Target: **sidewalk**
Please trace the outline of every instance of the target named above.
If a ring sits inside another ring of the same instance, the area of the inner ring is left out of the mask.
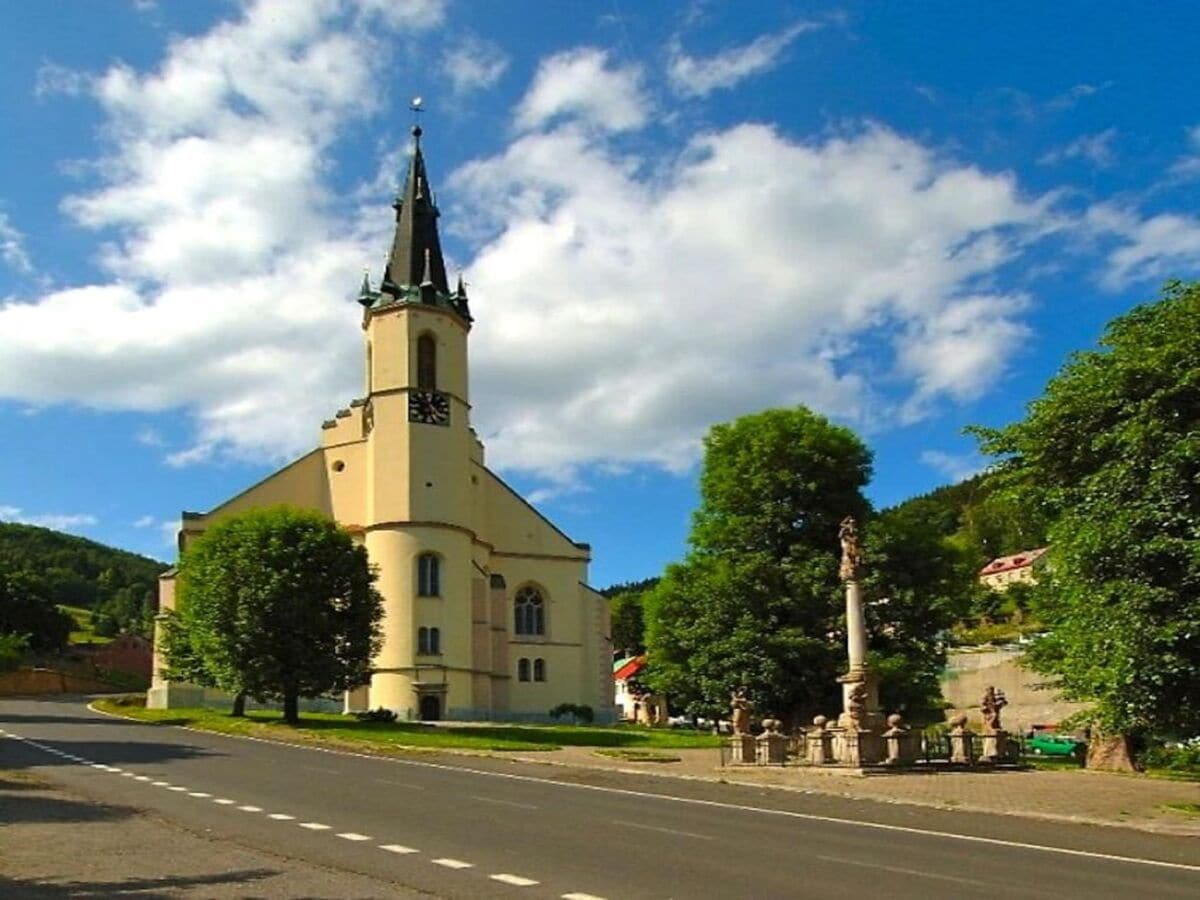
[[[720,767],[718,749],[665,751],[682,759],[678,762],[637,763],[601,756],[588,748],[570,747],[548,752],[502,755],[525,762],[614,770],[642,775],[682,777],[833,795],[891,803],[899,803],[1128,827],[1157,832],[1200,836],[1200,814],[1171,810],[1167,804],[1189,804],[1200,810],[1200,783],[1162,780],[1140,776],[1090,772],[1085,770],[959,771],[859,775],[837,774],[836,770],[813,771],[802,767]]]

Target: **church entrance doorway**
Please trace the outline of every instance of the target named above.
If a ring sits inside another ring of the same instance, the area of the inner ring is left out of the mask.
[[[425,694],[420,697],[419,702],[419,707],[420,719],[423,721],[439,721],[441,709],[440,699],[436,694]]]

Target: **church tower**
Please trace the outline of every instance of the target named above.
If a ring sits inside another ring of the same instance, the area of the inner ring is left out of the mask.
[[[483,447],[471,427],[468,385],[468,340],[473,322],[461,277],[451,289],[438,235],[438,210],[426,170],[419,127],[413,127],[413,153],[403,186],[394,202],[395,228],[382,279],[376,287],[365,275],[360,292],[365,364],[364,393],[323,423],[318,447],[206,513],[183,512],[181,551],[213,522],[245,510],[280,503],[316,510],[333,518],[366,547],[384,603],[382,646],[373,663],[370,683],[347,693],[345,710],[388,708],[404,719],[544,720],[562,703],[590,706],[599,722],[614,715],[607,600],[587,585],[590,545],[572,540],[485,465]],[[224,701],[201,687],[167,680],[161,641],[156,640],[155,678],[147,702],[155,708]],[[174,575],[167,574],[159,587],[162,609],[174,606]],[[318,709],[330,698],[309,698]]]
[[[421,128],[413,127],[414,149],[404,186],[392,205],[397,213],[394,237],[378,291],[366,279],[358,301],[364,306],[366,373],[364,420],[367,490],[365,541],[371,560],[399,563],[380,566],[379,590],[385,598],[384,641],[370,689],[369,706],[404,710],[416,700],[427,717],[439,717],[445,713],[445,679],[427,680],[418,663],[470,659],[470,631],[452,624],[471,621],[472,525],[472,460],[476,443],[470,427],[467,342],[472,321],[462,280],[450,291],[438,233],[438,212],[421,149]]]

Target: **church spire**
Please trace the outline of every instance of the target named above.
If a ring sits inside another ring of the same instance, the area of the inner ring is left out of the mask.
[[[382,290],[397,299],[404,299],[411,293],[421,294],[422,285],[428,283],[440,295],[449,296],[450,292],[437,227],[438,211],[430,188],[420,142],[422,128],[418,124],[412,128],[414,148],[404,187],[393,203],[396,214],[396,228],[383,279]]]

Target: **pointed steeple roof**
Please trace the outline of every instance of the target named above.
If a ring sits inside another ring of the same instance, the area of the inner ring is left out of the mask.
[[[404,187],[393,203],[396,214],[396,228],[384,275],[382,290],[398,299],[425,283],[431,284],[438,294],[449,297],[450,292],[437,227],[438,212],[429,183],[420,143],[422,128],[414,125],[412,132],[414,139],[414,148]]]

